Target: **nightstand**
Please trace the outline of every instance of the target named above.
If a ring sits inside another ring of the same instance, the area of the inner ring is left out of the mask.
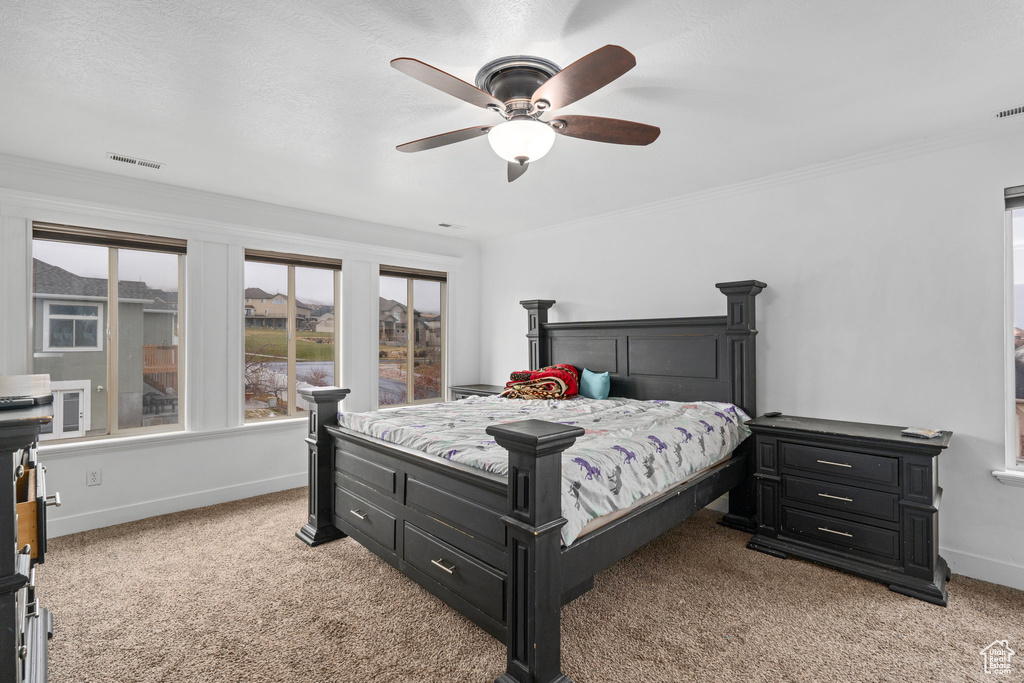
[[[936,456],[949,445],[950,431],[930,440],[901,436],[901,427],[786,416],[760,417],[747,422],[754,435],[758,521],[757,530],[747,547],[783,558],[792,555],[828,565],[888,584],[890,590],[944,606],[947,602],[948,566],[938,554],[938,510],[941,490],[938,486]]]
[[[453,400],[459,400],[471,396],[491,396],[500,394],[505,388],[504,386],[484,384],[473,384],[467,385],[450,386],[449,389]]]

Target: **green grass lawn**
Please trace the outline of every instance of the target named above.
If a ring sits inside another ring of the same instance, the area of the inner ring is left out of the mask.
[[[262,355],[279,357],[282,361],[287,359],[287,338],[285,330],[280,330],[253,328],[245,328],[245,347],[246,353],[258,353]],[[334,356],[334,343],[318,343],[308,340],[320,338],[330,339],[334,335],[329,332],[298,332],[296,343],[296,361],[331,361]]]

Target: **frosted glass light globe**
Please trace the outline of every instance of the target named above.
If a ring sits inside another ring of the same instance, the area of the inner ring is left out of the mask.
[[[493,150],[501,157],[510,162],[517,162],[519,157],[525,157],[528,162],[533,162],[544,156],[552,147],[556,134],[549,126],[534,120],[514,120],[502,123],[492,128],[488,134],[488,140]]]

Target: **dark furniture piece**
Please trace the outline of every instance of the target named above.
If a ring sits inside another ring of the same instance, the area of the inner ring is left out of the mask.
[[[942,490],[938,487],[936,456],[949,445],[950,431],[929,440],[903,436],[899,427],[797,417],[759,417],[746,423],[754,431],[758,520],[757,531],[747,547],[784,558],[789,554],[822,563],[889,584],[890,590],[943,606],[947,604],[948,565],[938,554],[938,508]]]
[[[46,508],[48,504],[59,504],[59,496],[46,496],[44,468],[37,463],[34,449],[41,427],[52,420],[52,405],[0,412],[0,459],[9,485],[0,486],[0,502],[3,512],[0,516],[0,681],[27,682],[47,681],[47,640],[52,634],[52,617],[46,608],[40,607],[35,595],[34,565],[44,561],[46,548]]]
[[[595,574],[668,530],[721,495],[729,493],[728,525],[752,531],[755,501],[748,438],[728,460],[562,548],[560,540],[561,514],[560,476],[561,454],[584,432],[580,428],[534,420],[491,426],[486,431],[509,452],[509,474],[506,478],[386,442],[337,426],[337,402],[349,392],[335,387],[300,391],[311,405],[308,430],[310,498],[309,521],[297,535],[312,546],[347,534],[508,645],[507,667],[499,683],[568,683],[560,668],[560,606],[592,588]],[[766,285],[755,280],[716,285],[727,296],[727,315],[672,319],[547,323],[550,300],[521,301],[528,312],[528,336],[531,369],[561,362],[611,373],[611,395],[642,399],[727,401],[755,414],[755,355],[754,298]]]
[[[453,400],[458,400],[463,399],[469,396],[494,396],[499,394],[504,390],[504,386],[485,384],[472,384],[470,385],[458,385],[450,386],[449,389]]]

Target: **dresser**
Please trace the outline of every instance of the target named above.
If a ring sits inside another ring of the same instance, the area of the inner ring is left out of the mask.
[[[938,485],[937,457],[949,444],[951,432],[929,439],[902,436],[900,427],[788,416],[759,417],[747,423],[754,435],[758,524],[748,548],[783,558],[791,555],[821,563],[888,584],[890,590],[943,606],[947,603],[948,564],[938,554],[939,504],[942,492]]]
[[[472,384],[470,385],[462,385],[450,386],[449,389],[453,400],[458,400],[466,398],[469,396],[491,396],[500,394],[505,388],[504,386],[484,384]]]
[[[0,410],[0,464],[6,471],[7,485],[0,486],[0,645],[0,682],[35,683],[47,680],[47,642],[52,632],[52,617],[47,609],[40,606],[36,596],[35,565],[44,561],[46,549],[46,509],[49,504],[59,504],[59,497],[46,495],[45,469],[37,462],[34,449],[41,427],[51,421],[51,406],[46,405],[16,410]]]

